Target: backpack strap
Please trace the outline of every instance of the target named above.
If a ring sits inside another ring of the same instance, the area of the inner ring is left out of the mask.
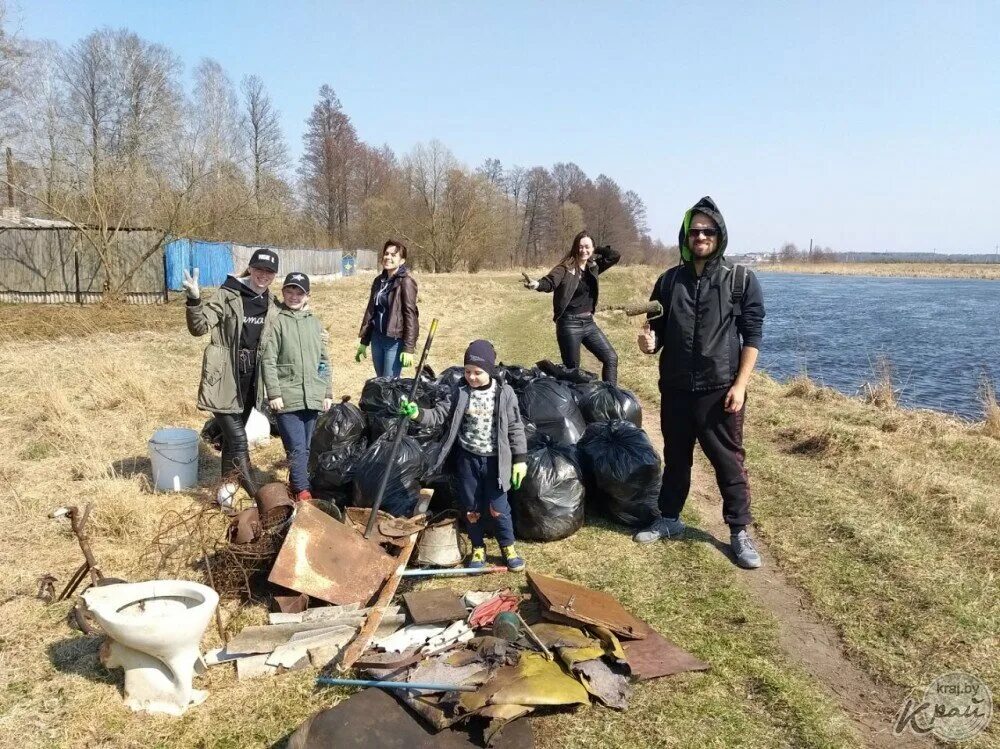
[[[734,311],[734,316],[741,316],[742,312],[742,307],[741,303],[746,289],[747,281],[747,267],[741,264],[734,264],[730,271],[730,285],[731,299]]]

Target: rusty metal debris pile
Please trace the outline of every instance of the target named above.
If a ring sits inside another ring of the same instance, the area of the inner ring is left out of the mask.
[[[337,732],[325,712],[341,715],[364,713],[352,700],[366,705],[387,702],[372,689],[384,690],[409,709],[402,711],[375,712],[363,720],[362,736],[394,724],[400,735],[417,736],[416,744],[440,735],[441,744],[501,746],[526,729],[521,725],[533,712],[585,708],[593,703],[615,710],[627,709],[636,681],[709,667],[659,635],[610,594],[538,572],[528,572],[526,587],[490,589],[489,567],[471,582],[462,569],[440,568],[423,571],[455,575],[437,587],[401,586],[407,574],[422,571],[408,566],[428,521],[426,513],[433,492],[423,489],[413,518],[401,518],[352,507],[338,520],[310,503],[295,504],[287,518],[258,502],[258,512],[236,517],[230,529],[230,545],[266,531],[261,515],[285,529],[267,576],[301,610],[272,612],[266,625],[248,626],[206,657],[208,665],[234,664],[239,679],[270,677],[305,668],[318,668],[317,686],[357,686],[369,688],[314,717],[300,728],[290,746],[321,746],[310,742]]]

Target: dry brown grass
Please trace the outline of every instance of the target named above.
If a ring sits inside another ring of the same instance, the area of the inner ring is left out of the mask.
[[[893,364],[887,357],[879,356],[871,364],[871,379],[863,383],[859,389],[859,394],[865,402],[880,408],[891,409],[897,407],[899,392],[895,386],[895,372]]]
[[[227,670],[213,669],[202,681],[210,700],[180,720],[132,715],[120,704],[120,674],[108,674],[97,662],[97,639],[80,637],[64,625],[67,604],[45,605],[31,597],[37,576],[50,571],[63,581],[80,560],[72,534],[46,514],[58,504],[93,502],[93,548],[106,573],[138,580],[154,573],[145,551],[165,511],[189,509],[192,499],[209,496],[219,469],[214,455],[204,456],[201,489],[180,495],[150,494],[145,440],[164,423],[199,428],[206,417],[193,407],[202,345],[184,332],[180,305],[142,310],[147,322],[96,333],[103,312],[46,311],[49,333],[26,341],[19,335],[0,339],[0,399],[9,406],[0,411],[0,498],[3,640],[0,663],[0,744],[32,747],[269,746],[315,709],[331,704],[342,693],[312,690],[313,671],[287,674],[273,681],[241,683]],[[802,380],[786,385],[755,376],[748,413],[747,444],[758,531],[768,536],[776,564],[801,585],[821,615],[838,627],[851,654],[878,678],[909,689],[952,667],[973,671],[993,685],[1000,683],[1000,605],[996,478],[1000,473],[1000,442],[984,428],[932,413],[876,408]],[[734,569],[707,544],[695,541],[637,549],[621,529],[594,521],[569,540],[523,546],[530,565],[609,590],[639,615],[714,665],[712,673],[640,685],[629,712],[594,709],[538,719],[542,747],[700,746],[819,747],[855,746],[820,688],[789,664],[777,648],[772,620],[746,594]],[[430,362],[437,370],[456,362],[472,337],[490,336],[505,360],[525,363],[557,353],[548,297],[521,291],[517,275],[421,277],[421,319],[443,321]],[[316,288],[314,306],[329,330],[336,392],[358,394],[371,366],[352,362],[356,328],[369,279],[358,278]],[[656,362],[634,352],[635,323],[611,313],[600,318],[621,356],[621,378],[648,404],[656,404]],[[601,300],[610,304],[643,299],[657,273],[649,268],[622,268],[607,276]],[[280,479],[282,450],[278,441],[254,453],[255,463]],[[233,630],[263,619],[263,608],[226,606],[226,616]],[[997,745],[989,734],[973,746]],[[655,430],[656,414],[646,414],[647,427]],[[210,628],[204,645],[218,644]]]
[[[1000,279],[1000,264],[942,263],[774,263],[759,266],[759,270],[769,272],[799,273],[810,274],[864,276],[965,278],[995,280]]]
[[[998,403],[996,392],[992,382],[988,379],[984,378],[980,387],[980,400],[982,404],[984,413],[983,429],[983,433],[998,439],[1000,439],[1000,403]]]
[[[46,516],[54,506],[93,503],[91,530],[94,551],[105,573],[138,581],[157,573],[148,548],[165,512],[188,510],[193,499],[210,499],[219,468],[215,454],[203,454],[200,488],[181,494],[150,494],[146,441],[160,425],[200,428],[206,416],[193,407],[203,343],[185,333],[181,304],[109,312],[99,308],[23,308],[0,340],[0,358],[5,364],[0,397],[9,406],[0,411],[0,522],[5,530],[0,552],[0,609],[4,621],[0,671],[0,744],[24,747],[248,747],[272,745],[314,710],[339,700],[345,692],[313,689],[314,670],[291,673],[270,681],[237,682],[232,671],[217,667],[199,680],[210,699],[181,719],[130,714],[121,704],[121,672],[108,673],[97,662],[98,639],[81,636],[64,625],[69,604],[46,605],[33,598],[37,576],[49,572],[58,577],[57,590],[80,561],[80,552],[69,530]],[[643,684],[626,714],[594,709],[540,719],[539,744],[544,747],[661,745],[680,735],[699,745],[856,747],[824,693],[785,660],[776,645],[773,621],[743,592],[734,569],[706,543],[636,549],[626,532],[596,522],[559,544],[524,544],[529,565],[611,590],[632,610],[713,664],[713,673]],[[425,330],[433,316],[442,319],[430,363],[439,370],[457,361],[471,338],[489,336],[507,361],[528,362],[558,353],[550,317],[551,298],[522,290],[517,275],[421,277],[421,316]],[[329,330],[335,391],[357,396],[372,368],[353,362],[357,326],[370,279],[361,277],[315,288],[314,307]],[[650,269],[618,269],[601,293],[609,303],[643,298],[650,283]],[[231,632],[264,619],[263,607],[226,605],[224,614]],[[279,441],[254,452],[254,463],[275,478],[284,478]],[[634,331],[617,318],[612,333],[620,350],[630,347]],[[523,584],[523,577],[498,578],[490,584]],[[203,646],[220,644],[212,626]],[[631,730],[638,721],[649,729],[640,736]],[[647,372],[632,369],[628,377],[645,378]]]

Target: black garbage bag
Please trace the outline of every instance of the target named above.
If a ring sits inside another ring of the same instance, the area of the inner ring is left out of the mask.
[[[221,452],[223,440],[223,432],[214,415],[212,416],[204,424],[200,434],[201,438],[216,451]]]
[[[422,447],[410,436],[403,437],[393,464],[387,465],[393,441],[391,431],[374,443],[364,452],[356,466],[353,485],[353,506],[372,507],[383,473],[390,472],[380,509],[395,516],[409,516],[417,503],[420,486],[418,481],[423,469]]]
[[[511,494],[513,509],[515,534],[521,539],[535,541],[554,541],[569,537],[581,528],[584,522],[585,504],[585,491],[581,471],[576,461],[574,448],[557,445],[544,437],[543,443],[529,451],[527,458],[527,474],[520,487]]]
[[[310,472],[310,485],[314,494],[322,498],[333,498],[339,503],[345,503],[350,494],[358,463],[366,450],[366,442],[362,440],[354,444],[337,446],[320,454],[317,458],[316,465]]]
[[[349,396],[345,396],[341,402],[335,405],[328,411],[320,415],[317,421],[310,447],[309,468],[313,470],[320,455],[334,449],[353,446],[364,441],[367,427],[365,417],[361,410],[349,401]]]
[[[560,380],[577,384],[582,384],[591,382],[597,380],[597,374],[577,367],[571,368],[561,364],[556,364],[549,360],[541,360],[536,363],[537,370],[549,376]]]
[[[624,524],[635,527],[648,525],[657,515],[659,489],[662,476],[661,462],[644,431],[628,421],[613,420],[589,425],[577,446],[577,453],[583,470],[588,499],[597,508]]]
[[[527,368],[517,365],[506,365],[501,363],[497,368],[503,377],[505,382],[514,390],[516,394],[520,394],[530,383],[546,376],[536,367]]]
[[[616,419],[626,420],[641,428],[642,424],[642,409],[636,396],[630,391],[605,382],[599,382],[577,385],[578,399],[580,408],[585,420],[588,424]]]
[[[361,411],[367,416],[369,442],[372,444],[386,433],[392,430],[399,417],[398,409],[403,397],[408,397],[413,384],[413,378],[395,379],[382,377],[369,379],[363,388],[360,404]],[[415,399],[420,409],[431,408],[450,392],[450,388],[428,377],[422,375],[416,391]],[[444,426],[432,429],[410,420],[407,433],[424,445],[439,438]]]
[[[521,415],[526,424],[534,425],[532,431],[548,436],[559,445],[575,445],[584,432],[586,425],[576,401],[576,393],[569,384],[550,378],[540,378],[528,384],[518,396]]]
[[[464,367],[460,366],[451,366],[442,371],[437,380],[439,385],[450,389],[460,382],[464,379]]]

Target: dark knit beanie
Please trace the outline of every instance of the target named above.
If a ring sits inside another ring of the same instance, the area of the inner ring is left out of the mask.
[[[464,360],[464,365],[474,365],[487,372],[492,378],[496,373],[496,353],[493,346],[489,341],[483,340],[474,340],[468,347],[465,353]]]

